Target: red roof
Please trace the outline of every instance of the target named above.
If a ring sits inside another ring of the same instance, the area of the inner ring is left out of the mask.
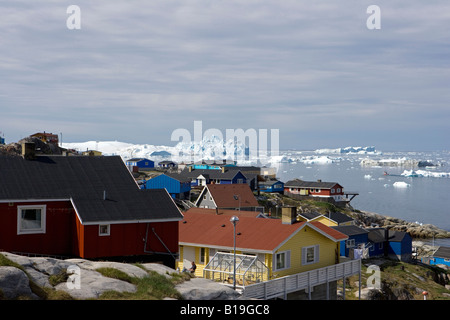
[[[260,218],[240,216],[239,221],[236,226],[236,248],[243,251],[247,250],[269,252],[274,252],[287,240],[306,225],[307,225],[334,241],[347,239],[347,236],[335,230],[320,223],[298,222],[291,224],[282,224],[281,220],[277,219]],[[208,214],[189,211],[185,213],[184,218],[179,224],[179,243],[182,245],[200,245],[228,249],[233,248],[233,225],[230,221],[230,215],[222,215]]]
[[[226,208],[233,207],[250,207],[255,207],[259,205],[250,187],[246,184],[210,184],[205,187],[207,187],[215,202],[218,207]]]

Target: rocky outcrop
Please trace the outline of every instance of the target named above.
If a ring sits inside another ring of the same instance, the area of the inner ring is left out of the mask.
[[[169,278],[177,271],[164,265],[156,263],[141,263],[142,268],[132,264],[104,261],[91,261],[83,259],[69,259],[63,260],[44,257],[28,257],[4,252],[0,252],[6,258],[16,264],[21,266],[22,270],[13,266],[0,266],[0,299],[16,299],[20,298],[39,299],[32,291],[30,287],[30,280],[40,287],[46,287],[65,292],[75,299],[93,299],[97,298],[106,291],[129,292],[136,292],[136,286],[128,282],[103,276],[100,272],[96,271],[101,268],[111,268],[119,270],[131,277],[143,278],[149,275],[149,271],[154,271]],[[232,300],[240,298],[240,294],[235,290],[210,280],[199,278],[194,278],[176,285],[175,289],[179,292],[184,300]],[[67,272],[68,279],[56,284],[52,285],[51,277],[60,275]],[[70,270],[76,271],[71,274]]]
[[[382,215],[375,213],[364,211],[355,211],[350,214],[356,221],[356,222],[364,227],[368,227],[375,226],[383,227],[389,229],[406,232],[410,234],[412,238],[420,239],[439,238],[450,238],[450,232],[439,228],[433,225],[429,224],[421,224],[413,222],[409,222],[401,219]]]
[[[27,275],[21,270],[14,267],[6,266],[4,267],[0,267],[0,298],[9,299],[16,299],[20,297],[26,296],[34,299],[38,297],[30,290],[29,281]]]

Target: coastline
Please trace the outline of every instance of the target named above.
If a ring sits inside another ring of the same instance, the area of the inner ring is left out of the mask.
[[[408,232],[414,240],[450,238],[450,232],[431,224],[420,224],[415,222],[411,222],[401,219],[383,215],[372,212],[360,210],[352,210],[351,216],[359,223],[366,227],[370,227],[375,225],[389,229],[400,231]]]

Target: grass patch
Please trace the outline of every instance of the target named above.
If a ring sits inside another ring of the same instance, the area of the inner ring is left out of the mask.
[[[177,299],[182,299],[181,295],[175,288],[174,280],[171,279],[159,274],[154,271],[149,271],[147,276],[140,278],[127,276],[128,281],[136,286],[136,292],[131,293],[127,292],[105,291],[99,298],[99,300],[160,300],[166,297]],[[118,279],[117,274],[125,281],[121,272],[118,273],[109,271],[101,274],[105,275],[108,274],[112,274],[114,278]],[[110,269],[109,267],[104,269]]]
[[[124,272],[120,270],[113,268],[108,268],[104,267],[106,268],[99,268],[95,270],[103,275],[103,276],[120,280],[132,283],[133,279],[134,278],[130,276]]]

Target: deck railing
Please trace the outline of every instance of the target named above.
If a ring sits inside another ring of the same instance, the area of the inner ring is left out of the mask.
[[[244,287],[243,295],[245,298],[264,299],[271,299],[279,297],[286,299],[288,293],[294,292],[307,289],[310,295],[312,287],[341,279],[361,272],[361,260],[358,259],[329,266],[305,272],[278,278],[264,282],[249,285]]]

